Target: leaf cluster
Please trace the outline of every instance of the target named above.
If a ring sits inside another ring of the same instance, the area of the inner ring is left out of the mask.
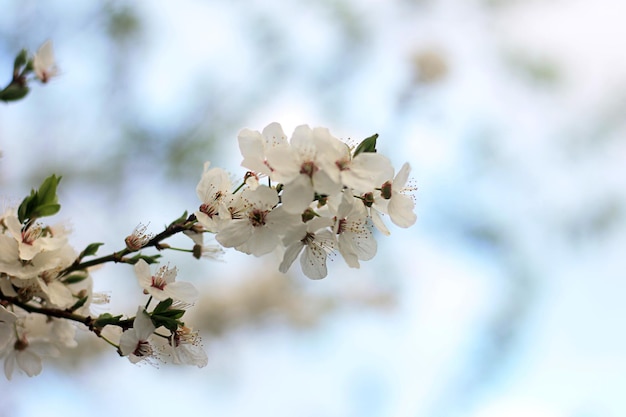
[[[54,174],[44,180],[38,190],[32,189],[30,195],[23,200],[18,209],[18,218],[21,223],[25,223],[27,221],[32,222],[38,218],[53,215],[59,211],[61,206],[58,202],[58,198],[56,193],[58,185],[62,177]]]
[[[176,331],[181,323],[179,319],[184,315],[185,311],[186,310],[171,308],[173,301],[171,298],[165,300],[160,302],[151,313],[151,318],[153,323],[156,328],[163,326],[173,333]]]

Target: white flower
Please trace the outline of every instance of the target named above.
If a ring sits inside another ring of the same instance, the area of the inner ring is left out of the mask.
[[[377,244],[372,232],[367,224],[367,214],[362,203],[358,201],[352,196],[352,192],[348,189],[343,194],[343,198],[335,216],[333,230],[338,235],[338,250],[348,265],[353,268],[360,268],[359,260],[368,260],[373,258],[377,250]]]
[[[147,225],[140,223],[134,229],[131,235],[127,236],[125,239],[125,243],[127,248],[132,251],[136,251],[140,249],[146,245],[154,236],[154,235],[150,233],[146,233],[147,229]]]
[[[36,277],[46,270],[60,270],[70,265],[75,260],[75,253],[71,247],[66,244],[58,249],[54,250],[43,250],[26,262],[20,257],[19,248],[19,244],[17,240],[5,234],[0,234],[0,270],[10,276],[21,279],[28,279]]]
[[[120,338],[119,348],[122,356],[128,356],[130,360],[133,364],[154,356],[155,351],[148,340],[155,330],[155,327],[150,317],[143,307],[138,308],[137,314],[133,322],[133,327],[125,331]]]
[[[381,205],[386,206],[386,201],[381,197],[379,191],[377,196],[374,192],[368,192],[361,195],[361,199],[371,220],[373,225],[382,233],[387,236],[389,236],[390,232],[382,219],[381,214]]]
[[[17,267],[4,270],[15,276],[11,279],[11,283],[22,291],[22,296],[28,294],[29,298],[35,296],[45,299],[50,305],[50,307],[56,307],[64,309],[72,306],[77,300],[74,296],[71,289],[62,280],[61,272],[72,264],[76,258],[76,254],[73,248],[68,244],[59,249],[54,251],[43,252],[35,256],[29,263],[33,269],[33,273],[28,275],[24,274],[28,269],[20,262],[19,266],[13,265]]]
[[[267,150],[280,146],[287,146],[288,144],[286,136],[280,124],[273,122],[264,128],[262,133],[248,129],[243,129],[238,136],[238,142],[241,153],[244,159],[240,165],[257,173],[261,173],[270,176],[272,171],[266,159],[266,154]]]
[[[294,231],[285,235],[283,242],[287,247],[282,261],[279,267],[279,272],[286,273],[299,254],[303,251],[300,261],[303,273],[308,277],[312,279],[319,279],[324,278],[327,274],[326,260],[328,256],[334,249],[336,245],[335,235],[326,228],[332,225],[332,219],[322,217],[318,217],[302,225]]]
[[[300,216],[287,213],[279,208],[274,208],[278,203],[278,196],[275,189],[264,186],[260,186],[254,190],[247,189],[243,191],[242,198],[246,203],[246,212],[238,219],[234,219],[217,233],[216,240],[225,247],[233,247],[242,252],[259,256],[266,254],[274,250],[280,242],[280,237],[286,229],[301,223]]]
[[[47,356],[57,357],[60,352],[59,348],[76,347],[75,334],[75,327],[65,320],[53,319],[40,315],[30,314],[24,317],[18,317],[8,343],[5,347],[4,369],[7,379],[11,379],[16,365],[29,376],[38,375],[42,370],[42,358]]]
[[[416,214],[413,212],[414,208],[414,202],[412,198],[402,192],[413,190],[405,187],[411,169],[409,164],[405,163],[394,178],[393,181],[388,181],[383,184],[381,188],[381,197],[388,201],[386,206],[379,201],[375,202],[380,205],[381,209],[388,213],[393,223],[400,227],[406,228],[414,224],[416,220]]]
[[[53,236],[52,228],[43,228],[38,224],[33,224],[25,230],[15,215],[9,215],[4,217],[3,221],[9,232],[18,243],[18,251],[21,260],[27,261],[31,260],[38,254],[44,251],[51,251],[61,247],[67,242],[62,229],[58,229],[60,236]]]
[[[52,46],[52,42],[49,40],[43,43],[33,57],[33,71],[38,79],[45,83],[51,78],[58,74],[58,69],[56,65]]]
[[[31,278],[36,276],[42,271],[54,265],[55,258],[52,252],[45,252],[37,255],[28,262],[23,263],[19,255],[19,249],[18,242],[13,238],[3,234],[0,237],[0,271],[14,277],[25,279]]]
[[[185,282],[175,282],[177,271],[175,267],[171,269],[164,265],[158,269],[155,275],[152,275],[149,265],[145,260],[141,259],[135,264],[134,269],[140,285],[144,290],[145,293],[150,295],[160,301],[170,298],[187,302],[192,303],[197,299],[198,295],[197,289],[191,283]]]
[[[42,361],[42,356],[58,356],[58,350],[50,342],[43,340],[37,340],[29,341],[24,337],[14,343],[13,349],[9,350],[4,359],[4,370],[6,378],[10,381],[16,365],[30,377],[40,374],[43,368]]]
[[[172,334],[170,340],[170,348],[174,363],[177,364],[194,365],[201,368],[207,365],[208,361],[207,355],[203,348],[200,337],[197,332],[187,327],[183,326],[177,329],[177,331]]]
[[[390,178],[393,174],[393,168],[388,158],[378,153],[370,152],[362,152],[352,159],[351,150],[347,144],[332,136],[327,128],[315,128],[314,133],[314,138],[319,156],[318,160],[321,167],[335,183],[360,191],[372,190],[378,184],[377,179],[381,178]]]
[[[213,168],[209,169],[210,164],[208,161],[204,167],[204,172],[196,188],[197,195],[202,203],[198,211],[195,212],[196,217],[201,224],[209,231],[214,232],[219,229],[221,217],[224,217],[224,213],[220,218],[220,211],[223,201],[226,196],[231,195],[232,183],[226,171],[220,168]]]
[[[308,125],[297,126],[292,136],[289,146],[282,146],[271,149],[267,153],[267,160],[273,170],[271,176],[272,180],[284,183],[284,187],[281,197],[282,206],[289,213],[301,214],[311,203],[314,199],[315,193],[326,195],[335,194],[341,190],[341,185],[333,180],[322,167],[330,161],[322,161],[325,155],[318,152],[315,138],[327,136],[327,130],[322,128],[311,129]]]

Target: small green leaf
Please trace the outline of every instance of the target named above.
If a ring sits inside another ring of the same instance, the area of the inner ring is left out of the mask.
[[[50,216],[57,214],[61,207],[60,204],[47,204],[45,205],[41,205],[34,210],[33,209],[32,217],[38,217],[36,218]]]
[[[186,310],[176,309],[168,309],[168,310],[160,312],[157,314],[153,315],[153,317],[157,316],[160,317],[164,317],[177,319],[181,318],[184,314]]]
[[[5,102],[16,101],[21,99],[25,97],[30,91],[28,86],[19,83],[13,82],[4,89],[0,91],[0,100]]]
[[[72,274],[74,275],[70,275],[62,280],[63,284],[70,285],[75,284],[81,282],[87,278],[89,276],[86,274]]]
[[[101,328],[107,325],[114,325],[119,323],[123,315],[113,316],[109,313],[102,313],[94,322],[94,327],[99,328]]]
[[[30,196],[27,197],[23,200],[18,209],[18,218],[21,223],[22,223],[27,219],[29,215],[32,210],[33,202],[35,197],[34,194],[34,189]]]
[[[158,315],[158,314],[163,312],[169,309],[173,302],[172,298],[165,299],[167,300],[162,301],[154,308],[153,313]]]
[[[100,246],[104,245],[104,243],[91,243],[81,252],[79,258],[81,259],[87,256],[94,256],[97,252]]]
[[[48,216],[55,214],[61,209],[58,203],[58,198],[56,194],[56,190],[61,178],[53,174],[49,177],[45,179],[40,188],[37,190],[32,189],[30,195],[23,200],[18,209],[18,218],[22,224],[27,220],[32,220],[39,217]]]
[[[363,152],[367,152],[374,153],[376,152],[376,141],[379,135],[375,134],[363,140],[357,147],[354,152],[353,157],[355,157],[359,154]]]
[[[19,72],[20,68],[26,64],[28,59],[28,52],[26,49],[22,49],[18,54],[15,59],[14,62],[14,72]]]
[[[49,177],[45,179],[38,191],[39,195],[39,200],[42,205],[53,204],[59,202],[56,194],[57,187],[62,177],[57,177],[54,174]]]
[[[157,328],[161,326],[165,327],[166,328],[172,332],[176,332],[177,328],[178,328],[179,324],[178,320],[171,318],[159,316],[153,316],[152,319],[153,324]]]
[[[134,256],[130,258],[128,258],[128,262],[126,263],[132,264],[136,264],[139,260],[143,259],[145,261],[149,264],[154,264],[159,262],[156,260],[162,256],[160,254],[156,254],[151,256],[139,253]]]
[[[85,304],[89,297],[87,296],[80,298],[70,309],[71,312],[75,311],[81,307]]]
[[[174,225],[182,224],[186,222],[188,218],[188,213],[186,210],[182,215],[171,223],[170,224],[168,227],[170,227]]]

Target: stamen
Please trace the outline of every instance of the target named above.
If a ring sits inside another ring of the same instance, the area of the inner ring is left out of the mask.
[[[313,161],[309,161],[305,162],[301,165],[300,174],[304,174],[310,177],[312,177],[315,172],[319,170],[319,169],[315,164]]]
[[[249,219],[251,223],[254,227],[258,227],[262,226],[266,224],[266,217],[268,213],[268,211],[257,209],[253,209],[249,214]]]

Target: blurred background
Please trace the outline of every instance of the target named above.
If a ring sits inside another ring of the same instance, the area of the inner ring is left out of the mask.
[[[201,332],[210,363],[206,368],[183,368],[167,364],[134,366],[85,331],[80,347],[64,358],[45,362],[43,374],[33,379],[17,374],[10,383],[0,378],[0,416],[81,416],[195,414],[215,416],[406,417],[601,417],[626,416],[625,249],[626,237],[626,56],[623,52],[625,4],[618,0],[374,0],[106,1],[100,2],[5,0],[0,5],[0,81],[9,83],[13,58],[23,46],[33,51],[52,38],[61,74],[45,86],[35,85],[25,101],[0,105],[0,183],[5,206],[17,203],[52,172],[63,176],[59,194],[63,209],[56,219],[73,227],[72,242],[79,251],[90,242],[103,242],[102,255],[122,248],[124,239],[140,221],[153,233],[199,203],[194,191],[205,161],[243,175],[236,138],[240,128],[260,129],[277,120],[289,135],[298,124],[329,127],[335,136],[356,141],[379,132],[379,151],[390,156],[397,169],[406,161],[411,163],[418,223],[410,229],[391,228],[391,237],[378,236],[379,254],[356,271],[335,258],[324,281],[308,281],[295,266],[287,276],[277,273],[278,257],[252,258],[230,250],[218,262],[165,253],[166,259],[179,268],[179,279],[191,281],[205,294],[186,321]],[[108,291],[113,302],[97,311],[133,314],[141,294],[131,267],[110,265],[93,273],[97,291]]]

